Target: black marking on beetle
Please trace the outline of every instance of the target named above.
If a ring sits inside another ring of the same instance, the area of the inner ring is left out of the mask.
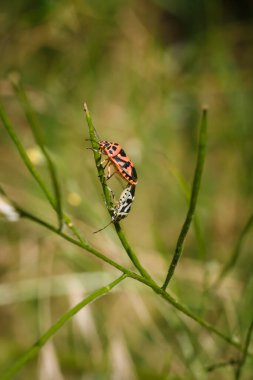
[[[124,150],[122,148],[119,153],[122,157],[126,157],[126,154]]]
[[[137,173],[135,168],[133,165],[132,170],[132,178],[135,180],[137,180]]]
[[[125,168],[125,169],[129,167],[130,166],[131,166],[130,162],[128,161],[124,163],[123,168]]]

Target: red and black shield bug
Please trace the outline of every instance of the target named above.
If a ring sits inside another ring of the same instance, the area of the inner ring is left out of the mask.
[[[113,164],[116,170],[129,184],[133,185],[137,185],[137,173],[135,168],[132,162],[126,154],[122,147],[117,143],[113,143],[106,141],[99,141],[99,145],[101,152],[108,156],[107,157],[106,162],[107,160],[106,167],[109,163],[109,169],[111,164]],[[112,176],[109,170],[108,180]]]

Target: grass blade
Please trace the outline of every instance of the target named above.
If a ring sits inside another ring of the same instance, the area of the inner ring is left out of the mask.
[[[247,221],[245,225],[240,234],[238,239],[231,257],[221,272],[214,286],[216,287],[219,286],[222,281],[229,271],[231,271],[235,265],[240,255],[241,251],[244,241],[245,238],[248,233],[253,226],[253,214],[252,214]]]
[[[25,165],[40,187],[44,193],[49,202],[54,209],[56,209],[56,205],[55,201],[53,197],[48,190],[46,185],[34,166],[29,157],[26,151],[17,135],[3,108],[2,104],[0,104],[0,117],[2,121],[3,125],[16,147],[18,152],[22,159]]]
[[[106,286],[100,288],[92,293],[74,307],[62,315],[59,320],[48,329],[38,340],[33,346],[29,349],[6,371],[0,376],[0,380],[9,380],[23,367],[32,359],[36,356],[49,339],[53,337],[58,331],[61,328],[75,315],[83,308],[109,292],[122,281],[128,276],[124,274],[119,277],[115,280]]]
[[[240,380],[243,367],[245,363],[247,356],[250,342],[252,333],[253,331],[253,319],[248,330],[248,332],[246,338],[245,345],[243,351],[242,357],[236,371],[235,378],[236,380]]]
[[[2,121],[4,127],[17,149],[18,152],[26,167],[40,187],[54,210],[58,210],[57,209],[56,203],[54,198],[48,189],[46,185],[34,166],[27,154],[27,153],[13,127],[7,116],[1,103],[0,104],[0,118]],[[77,228],[73,224],[69,216],[64,213],[63,215],[64,221],[68,227],[78,239],[82,244],[86,244],[86,242],[81,236]]]
[[[63,217],[61,197],[60,187],[58,181],[56,170],[52,160],[46,148],[45,148],[36,117],[35,113],[25,91],[21,83],[17,81],[12,81],[13,87],[19,99],[33,134],[34,138],[36,142],[40,148],[46,160],[53,187],[55,198],[55,204],[59,222],[59,228],[62,229],[63,223]]]

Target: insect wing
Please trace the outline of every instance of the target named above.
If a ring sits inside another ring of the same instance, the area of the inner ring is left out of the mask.
[[[137,182],[137,174],[136,170],[131,161],[127,158],[127,160],[122,158],[120,155],[116,155],[118,156],[113,157],[113,160],[120,173],[128,180],[134,183],[135,185]]]

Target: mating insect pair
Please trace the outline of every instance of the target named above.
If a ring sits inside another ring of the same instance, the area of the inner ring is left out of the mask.
[[[132,204],[134,200],[135,189],[137,182],[137,173],[135,168],[132,162],[126,154],[122,147],[117,143],[111,143],[107,141],[98,141],[99,147],[99,152],[107,156],[101,163],[102,165],[105,161],[104,170],[108,165],[106,180],[110,179],[117,172],[123,179],[127,181],[128,185],[123,191],[120,196],[119,200],[116,204],[111,210],[112,212],[111,222],[101,229],[95,232],[96,233],[102,230],[108,226],[112,223],[117,223],[128,215],[131,209]],[[110,169],[112,165],[115,169],[114,174],[110,174]]]

